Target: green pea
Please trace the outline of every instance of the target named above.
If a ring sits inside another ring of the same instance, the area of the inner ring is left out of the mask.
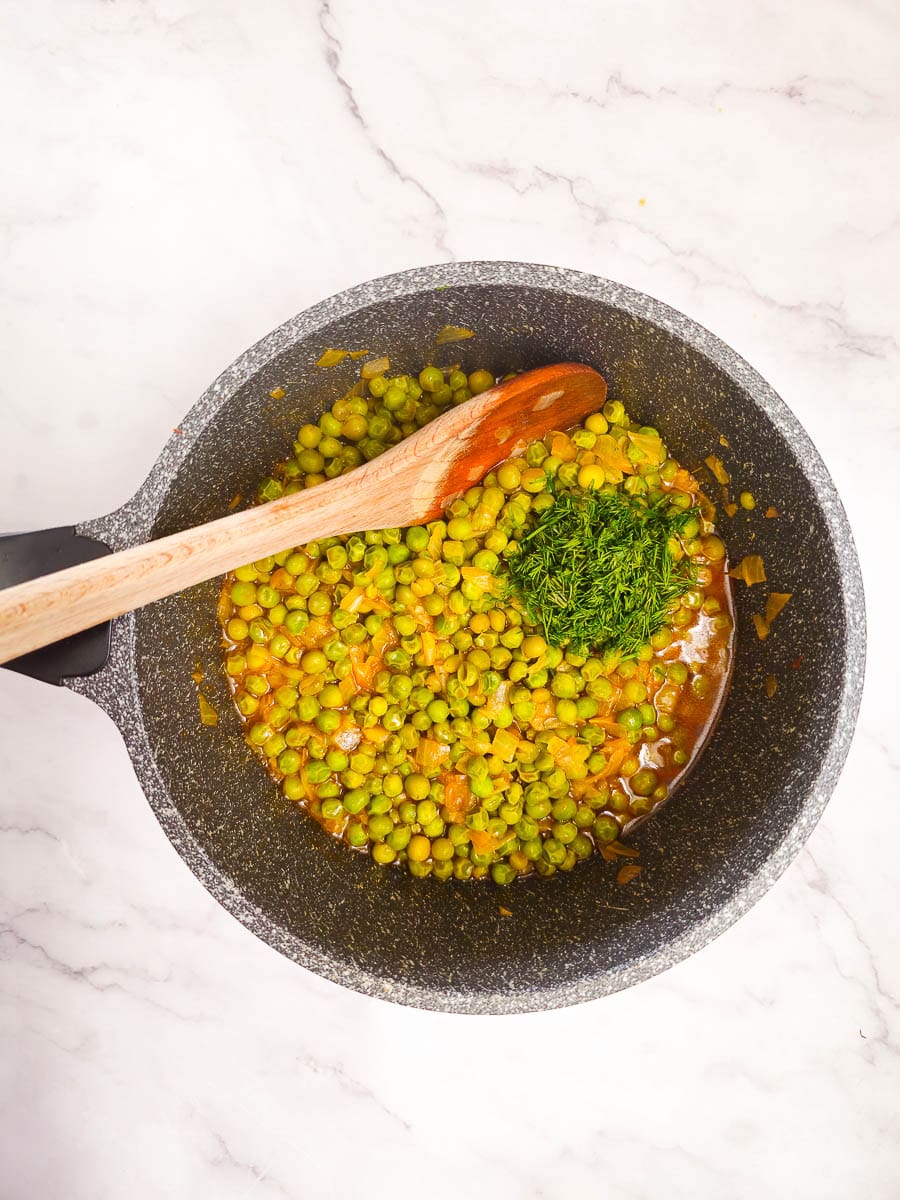
[[[339,687],[334,684],[326,684],[321,690],[318,695],[318,699],[321,707],[328,709],[336,709],[344,706],[344,699]]]
[[[650,768],[641,768],[630,777],[629,784],[630,788],[636,795],[645,797],[651,795],[660,782],[657,773]]]
[[[322,453],[318,450],[314,448],[305,448],[296,456],[296,460],[301,470],[306,473],[321,473],[325,466],[325,459]]]
[[[390,847],[398,852],[407,848],[412,836],[412,832],[407,825],[397,825],[388,834],[385,840]]]
[[[502,681],[500,675],[495,670],[486,670],[482,676],[481,685],[485,695],[492,695],[499,687]],[[487,662],[490,663],[489,657]]]
[[[512,866],[504,862],[500,862],[493,865],[491,869],[492,878],[495,883],[501,886],[509,885],[516,877],[517,872]]]
[[[312,784],[323,783],[330,778],[332,771],[324,761],[311,761],[307,767],[307,776]]]
[[[507,492],[514,492],[520,487],[521,479],[521,472],[514,462],[505,462],[500,465],[497,470],[497,480],[500,487]]]
[[[310,595],[307,603],[309,612],[315,616],[322,616],[331,611],[332,605],[331,597],[324,591],[316,591]]]
[[[552,865],[557,866],[562,863],[565,858],[566,852],[565,847],[559,840],[554,837],[549,837],[544,840],[542,850],[543,855],[547,862]]]
[[[284,621],[284,625],[288,632],[293,635],[298,635],[308,626],[309,618],[307,612],[300,609],[295,609],[288,612]]]
[[[350,768],[355,772],[364,776],[372,773],[374,766],[374,752],[370,752],[364,745],[361,749],[350,756]]]
[[[366,639],[368,635],[363,625],[355,621],[342,630],[341,636],[344,643],[350,646],[357,646],[362,644]]]
[[[244,689],[253,696],[261,696],[266,694],[269,690],[269,685],[267,679],[263,676],[255,673],[245,676],[244,683]]]
[[[268,723],[274,728],[279,730],[283,729],[290,719],[291,715],[289,709],[277,703],[269,710],[268,717]]]
[[[452,859],[454,855],[454,846],[449,838],[438,835],[432,843],[432,858],[437,862],[446,861]]]
[[[545,664],[548,668],[555,670],[563,661],[563,652],[558,647],[552,646],[548,646],[543,653]]]
[[[343,806],[349,814],[356,815],[362,811],[367,805],[369,801],[369,794],[364,788],[356,788],[345,791],[343,797]]]
[[[291,647],[290,639],[285,635],[279,633],[272,637],[269,643],[269,650],[272,655],[278,658],[283,658],[287,652]]]
[[[430,783],[425,775],[417,773],[411,773],[404,779],[404,790],[409,799],[422,802],[419,806],[419,812],[418,819],[422,824],[433,819],[437,811],[436,807],[425,798],[429,795]]]
[[[384,654],[384,660],[387,665],[397,670],[408,670],[411,663],[411,657],[408,652],[398,647],[393,647]]]
[[[385,547],[376,544],[369,546],[364,555],[363,561],[363,565],[367,572],[375,574],[386,567],[388,562],[388,553]]]
[[[428,837],[433,839],[443,836],[445,832],[445,824],[442,818],[438,815],[432,821],[422,824],[422,832]]]
[[[387,773],[382,782],[382,787],[384,794],[394,799],[400,795],[403,790],[403,780],[401,776],[395,773]]]
[[[443,608],[443,602],[441,597],[437,593],[424,596],[422,602],[423,606],[428,614],[433,618],[438,616],[438,614],[442,614]]]
[[[637,679],[630,679],[624,685],[622,695],[629,705],[636,705],[646,700],[647,696],[647,690],[643,683]]]
[[[417,820],[417,808],[415,802],[406,800],[397,806],[398,815],[401,821],[407,825],[413,825]]]
[[[420,739],[419,733],[409,725],[404,725],[401,729],[398,734],[401,744],[406,751],[412,751],[417,747]]]
[[[322,432],[317,426],[310,424],[305,424],[298,431],[298,440],[302,448],[315,448],[319,443],[322,436]]]
[[[371,797],[367,805],[367,811],[369,815],[383,815],[392,811],[392,804],[390,798],[376,792],[370,796]]]
[[[451,643],[456,650],[463,653],[472,648],[474,641],[473,635],[467,630],[459,629],[454,632],[451,637]]]
[[[252,605],[256,600],[256,588],[252,583],[246,582],[236,582],[231,585],[230,592],[230,596],[233,604],[237,607],[241,607]]]
[[[282,792],[286,799],[296,802],[304,797],[305,791],[299,776],[293,775],[285,778],[282,782]]]
[[[593,832],[598,841],[605,843],[609,843],[617,839],[620,831],[618,823],[614,817],[602,814],[595,819],[593,827]]]
[[[272,735],[268,738],[264,744],[264,753],[270,758],[277,758],[286,745],[285,738],[279,733],[272,733]]]
[[[299,770],[300,764],[300,756],[294,749],[285,749],[278,757],[277,761],[278,769],[285,775],[290,775],[294,774]]]
[[[531,816],[523,815],[515,824],[515,832],[517,837],[523,842],[529,841],[537,836],[538,832],[538,824]]]
[[[342,570],[348,564],[348,555],[344,546],[339,545],[329,547],[326,553],[326,558],[329,566],[336,570]]]
[[[297,703],[297,715],[301,721],[309,722],[313,721],[319,712],[320,708],[319,702],[315,696],[301,696]]]
[[[267,477],[260,482],[257,490],[257,494],[259,499],[264,502],[279,498],[283,493],[283,486],[279,481],[271,477]]]
[[[341,640],[333,639],[323,645],[322,650],[328,660],[333,663],[338,663],[342,660],[347,658],[349,651],[347,645]]]
[[[689,672],[686,664],[677,660],[667,664],[666,669],[667,676],[670,681],[678,685],[682,685],[687,682]]]
[[[480,778],[484,778],[488,775],[489,769],[487,759],[482,755],[474,755],[469,758],[465,768],[466,772],[471,779]]]
[[[568,845],[578,836],[578,829],[574,822],[563,822],[555,821],[552,826],[552,833],[555,838],[564,845]]]
[[[272,609],[281,602],[281,595],[277,590],[268,585],[260,585],[256,590],[256,600],[263,608]]]
[[[643,719],[638,708],[629,707],[619,712],[616,718],[617,721],[625,730],[637,732],[643,726]]]
[[[316,574],[320,582],[330,588],[341,580],[341,571],[333,568],[324,560],[316,569]]]
[[[406,390],[395,381],[391,381],[388,386],[382,397],[385,408],[390,412],[397,412],[405,406],[407,399]]]
[[[555,697],[562,698],[573,698],[577,693],[577,683],[571,674],[561,673],[556,673],[553,678],[550,685],[551,692]]]
[[[349,844],[355,847],[360,847],[366,844],[368,840],[368,835],[364,826],[360,823],[356,821],[350,821],[347,826],[344,835]]]
[[[391,678],[388,690],[390,695],[396,700],[401,703],[409,697],[412,690],[412,681],[408,676],[402,675],[396,675]]]
[[[397,731],[404,725],[405,717],[401,709],[396,706],[390,706],[386,711],[382,719],[382,724],[384,728],[390,731]]]
[[[340,432],[340,428],[341,422],[329,412],[324,412],[320,418],[318,424],[323,434],[332,438],[337,436]],[[319,445],[322,444],[320,439]]]
[[[315,718],[315,723],[318,729],[322,732],[328,734],[335,732],[340,725],[341,719],[339,712],[332,710],[323,710],[318,713]]]
[[[316,591],[319,585],[319,581],[316,575],[312,570],[299,576],[295,580],[294,587],[297,597],[288,599],[299,599],[308,598],[312,593]]]
[[[592,825],[594,820],[594,813],[589,805],[582,803],[577,808],[574,818],[575,824],[579,830],[589,829]]]
[[[570,796],[565,796],[554,801],[551,809],[553,817],[556,821],[563,822],[571,821],[575,816],[577,811],[577,803]]]
[[[429,856],[431,852],[431,843],[427,836],[420,835],[414,835],[411,838],[407,848],[408,857],[411,863],[423,863]]]
[[[363,622],[364,627],[368,635],[373,636],[377,634],[384,622],[382,617],[378,614],[373,613],[366,616]]]
[[[568,791],[569,781],[565,772],[560,767],[555,767],[544,776],[545,783],[550,793],[551,797],[555,799],[565,795]]]
[[[449,538],[454,542],[461,543],[472,536],[472,525],[470,520],[465,517],[454,517],[448,523],[447,530]],[[445,550],[449,543],[445,543]]]
[[[418,376],[418,381],[423,391],[428,392],[434,392],[444,385],[444,380],[443,373],[440,368],[433,366],[426,366],[420,372]]]
[[[459,581],[459,567],[465,562],[465,549],[462,541],[448,540],[443,542],[441,549],[441,554],[444,565],[442,571],[445,583],[449,586],[455,586]]]
[[[494,377],[488,370],[481,369],[472,372],[468,377],[468,386],[473,395],[477,395],[493,387],[495,382]]]
[[[543,844],[540,837],[536,836],[522,842],[520,847],[527,860],[534,862],[538,861],[541,857]]]
[[[473,558],[473,565],[478,568],[485,571],[492,572],[496,570],[499,562],[498,555],[489,550],[485,549],[477,552]]]
[[[273,632],[273,628],[270,622],[263,618],[252,620],[248,627],[248,633],[251,640],[258,645],[267,643]]]
[[[368,830],[370,838],[381,841],[390,833],[393,828],[393,822],[390,816],[386,814],[374,814],[369,817],[368,824]]]
[[[583,833],[578,833],[571,843],[570,849],[575,855],[577,859],[582,860],[587,859],[593,852],[594,848],[589,838]]]
[[[411,557],[409,548],[403,544],[393,545],[388,547],[388,560],[390,565],[397,567],[401,564],[406,563]],[[415,577],[415,573],[412,571],[412,579],[409,580],[410,583]],[[395,572],[399,579],[400,572]]]

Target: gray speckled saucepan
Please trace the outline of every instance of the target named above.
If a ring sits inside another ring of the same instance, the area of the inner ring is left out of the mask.
[[[224,514],[236,492],[251,495],[258,479],[288,453],[296,429],[344,393],[358,370],[349,360],[326,371],[313,365],[327,347],[363,348],[389,354],[394,368],[414,372],[430,360],[502,372],[566,359],[597,366],[632,415],[659,428],[677,457],[691,467],[719,453],[738,488],[753,491],[758,508],[721,521],[731,557],[762,553],[771,589],[794,594],[765,643],[755,637],[750,616],[764,608],[765,588],[737,584],[738,642],[732,687],[716,731],[688,780],[663,810],[634,833],[644,871],[628,887],[615,884],[616,868],[597,858],[551,880],[532,878],[501,891],[491,883],[422,882],[346,849],[280,796],[242,740],[221,667],[216,607],[219,584],[214,580],[113,622],[109,660],[97,674],[65,682],[104,707],[120,728],[151,807],[180,855],[213,895],[244,925],[286,956],[334,982],[398,1003],[454,1012],[501,1014],[554,1008],[602,996],[642,981],[688,956],[725,930],[773,884],[809,836],[834,787],[851,740],[862,687],[865,647],[864,599],[857,557],[843,508],[821,458],[786,405],[746,362],[705,329],[651,298],[600,278],[545,266],[482,262],[419,269],[365,283],[300,313],[238,358],[194,405],[133,501],[79,530],[117,550]],[[221,714],[217,727],[201,727],[193,672],[200,661],[204,692]],[[435,333],[448,323],[473,329],[476,337],[435,350]],[[763,690],[767,674],[779,681],[772,699]],[[779,509],[777,520],[763,517],[768,504]]]

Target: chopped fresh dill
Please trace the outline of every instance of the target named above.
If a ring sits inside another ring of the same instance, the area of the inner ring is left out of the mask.
[[[530,530],[520,537],[518,551],[508,559],[510,590],[524,608],[530,620],[541,627],[548,644],[582,653],[615,649],[624,657],[633,657],[664,624],[671,604],[695,581],[695,570],[687,558],[676,562],[668,540],[678,536],[693,513],[674,509],[664,499],[653,505],[625,493],[574,489],[559,491],[552,506],[540,512]]]

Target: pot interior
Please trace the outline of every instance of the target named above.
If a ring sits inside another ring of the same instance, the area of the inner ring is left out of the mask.
[[[546,1006],[553,991],[594,995],[622,985],[647,957],[661,954],[655,970],[666,964],[664,949],[722,908],[763,868],[798,820],[837,722],[845,660],[845,608],[838,565],[825,515],[799,456],[748,391],[712,359],[675,334],[604,301],[528,285],[472,284],[391,297],[324,325],[285,348],[228,398],[201,434],[163,497],[154,537],[224,514],[236,492],[252,496],[257,480],[288,453],[298,425],[315,418],[356,379],[356,364],[318,370],[313,364],[328,346],[389,353],[393,370],[416,371],[429,360],[501,372],[563,360],[585,361],[600,370],[632,416],[659,428],[675,456],[691,468],[717,452],[732,474],[734,491],[751,490],[758,509],[719,521],[733,562],[750,552],[763,554],[769,583],[751,588],[737,582],[738,639],[733,683],[719,725],[692,774],[668,804],[633,835],[644,871],[637,881],[619,887],[614,866],[596,858],[550,880],[534,877],[503,890],[490,883],[421,882],[398,870],[381,868],[330,839],[314,821],[285,801],[244,744],[223,678],[215,613],[219,583],[204,584],[137,613],[136,646],[143,716],[155,762],[181,817],[228,887],[237,889],[259,911],[254,930],[288,953],[343,983],[434,1007],[502,1011]],[[764,611],[767,588],[793,594],[765,643],[755,636],[750,614]],[[204,691],[220,713],[218,727],[201,727],[192,672],[201,663]],[[469,327],[476,337],[434,349],[434,334],[447,323]],[[768,674],[779,684],[771,700],[763,688]],[[277,402],[268,393],[278,385],[287,393]],[[779,509],[777,520],[762,515],[769,504]]]

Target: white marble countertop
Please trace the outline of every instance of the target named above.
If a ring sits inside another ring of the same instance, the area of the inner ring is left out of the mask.
[[[407,1196],[594,1198],[893,1200],[900,1194],[900,817],[896,640],[900,266],[900,9],[885,0],[709,3],[456,3],[449,5],[219,0],[40,0],[4,6],[0,56],[4,173],[0,199],[0,323],[3,349],[0,529],[40,528],[109,512],[135,491],[179,417],[236,353],[313,301],[371,276],[442,259],[507,258],[577,267],[649,291],[713,329],[761,370],[802,420],[830,466],[856,533],[867,585],[872,653],[862,717],[849,761],[826,816],[794,866],[748,916],[704,952],[639,988],[577,1009],[518,1018],[462,1018],[404,1010],[346,992],[281,959],[222,911],[181,863],[146,805],[115,727],[75,694],[0,672],[0,1192],[6,1200]]]

